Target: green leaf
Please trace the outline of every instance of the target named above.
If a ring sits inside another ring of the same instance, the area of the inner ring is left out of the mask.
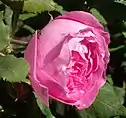
[[[9,35],[10,31],[8,26],[4,24],[4,21],[3,23],[1,16],[2,18],[2,14],[0,11],[0,50],[1,50],[6,47],[9,43]]]
[[[115,0],[116,3],[120,3],[126,5],[126,0]]]
[[[50,107],[45,106],[41,99],[34,93],[35,97],[36,97],[36,101],[40,109],[46,116],[46,118],[55,118],[52,114],[49,108]]]
[[[56,104],[56,113],[60,114],[62,117],[65,113],[65,104],[58,102],[56,102],[55,106]]]
[[[121,105],[122,104],[124,103],[125,91],[123,88],[118,87],[114,87],[114,90],[117,96],[120,101]]]
[[[125,48],[125,45],[120,45],[120,46],[113,48],[109,48],[109,51],[112,52],[117,51],[121,49]]]
[[[112,85],[113,85],[113,81],[111,75],[109,75],[111,74],[107,75],[107,81]]]
[[[21,20],[25,20],[32,17],[36,16],[38,14],[30,13],[22,13],[24,14],[20,14],[19,19]]]
[[[1,1],[12,9],[12,10],[17,11],[22,11],[22,7],[23,7],[24,0],[1,0]]]
[[[123,35],[126,39],[126,32],[122,32]]]
[[[4,20],[3,19],[3,11],[0,11],[0,21]]]
[[[89,11],[100,21],[98,22],[100,22],[105,25],[107,24],[107,21],[105,19],[100,13],[97,9],[93,8]]]
[[[61,12],[62,11],[62,7],[60,6],[52,0],[25,0],[24,2],[23,11],[31,12],[34,13],[38,13],[36,12],[40,13],[44,11],[51,11],[55,10]]]
[[[96,114],[93,104],[91,107],[85,110],[79,111],[78,112],[79,118],[97,118],[97,114]]]
[[[7,55],[7,56],[0,57],[0,77],[7,80],[7,81],[14,82],[22,82],[26,80],[26,77],[28,73],[28,65],[26,61],[22,58],[17,58],[11,55]]]
[[[126,116],[126,108],[122,105],[124,102],[124,96],[125,92],[124,89],[116,87],[114,87],[108,83],[106,83],[106,85],[102,88],[101,88],[100,92],[97,97],[95,101],[92,106],[87,109],[82,111],[78,111],[78,113],[80,116],[81,118],[85,117],[83,118],[109,118],[113,116],[118,116],[123,115],[121,116]]]
[[[13,12],[11,8],[7,6],[6,6],[4,14],[4,19],[7,25],[9,25],[11,28],[12,18]]]
[[[120,99],[124,99],[124,95],[123,97],[121,93],[121,95],[117,95],[119,94],[115,88],[109,84],[107,82],[106,84],[100,91],[99,95],[98,95],[96,100],[93,105],[94,105],[96,112],[97,113],[99,117],[106,118],[108,118],[112,116],[120,115],[125,114],[121,112],[124,112],[119,109],[123,107],[122,105],[122,101],[121,103]]]

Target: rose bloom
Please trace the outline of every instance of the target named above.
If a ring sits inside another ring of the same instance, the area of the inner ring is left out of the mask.
[[[50,97],[63,103],[71,105],[75,105],[79,109],[83,109],[87,108],[92,104],[96,97],[98,93],[100,88],[105,84],[106,80],[105,78],[107,65],[109,58],[108,45],[110,41],[108,32],[104,32],[103,26],[99,23],[97,19],[89,13],[81,11],[74,11],[70,12],[67,12],[62,15],[57,17],[43,28],[40,33],[36,32],[30,41],[27,48],[25,52],[25,58],[28,62],[30,66],[29,75],[30,80],[33,88],[36,93],[42,100],[46,105],[49,105],[49,97]]]

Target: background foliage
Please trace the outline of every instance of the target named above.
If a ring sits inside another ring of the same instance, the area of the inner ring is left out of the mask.
[[[126,118],[126,92],[125,94],[126,86],[126,0],[63,0],[4,0],[0,0],[0,118],[55,118],[53,117],[60,118]],[[111,36],[111,42],[109,48],[111,55],[110,62],[108,66],[107,73],[107,82],[105,86],[101,90],[92,106],[85,110],[78,111],[77,109],[72,106],[65,105],[50,99],[50,109],[45,107],[42,103],[40,99],[34,93],[27,78],[28,66],[26,62],[23,58],[23,54],[29,40],[34,31],[42,29],[49,21],[66,11],[71,11],[73,10],[81,10],[89,12],[93,14],[105,28],[105,30],[109,32]]]

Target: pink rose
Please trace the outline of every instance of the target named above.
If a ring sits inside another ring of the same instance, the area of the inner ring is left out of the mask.
[[[37,31],[31,40],[25,52],[25,58],[28,62],[30,66],[29,77],[31,81],[32,86],[34,90],[44,103],[48,104],[49,97],[50,97],[59,101],[67,104],[74,105],[79,109],[83,109],[88,107],[92,104],[96,97],[98,93],[100,88],[105,84],[106,79],[105,79],[107,64],[109,60],[108,43],[109,45],[109,34],[106,32],[104,32],[104,28],[102,26],[95,17],[88,13],[81,11],[74,11],[70,12],[67,12],[61,16],[58,17],[49,23],[45,28],[41,30],[41,33],[37,34]]]

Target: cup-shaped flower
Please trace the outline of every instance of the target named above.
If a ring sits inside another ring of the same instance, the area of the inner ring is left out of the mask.
[[[33,89],[40,97],[44,103],[49,104],[48,101],[49,97],[50,97],[59,101],[67,104],[74,105],[79,109],[83,109],[88,107],[92,104],[96,97],[98,93],[100,88],[104,85],[106,81],[105,77],[106,73],[107,63],[109,62],[109,58],[108,45],[110,41],[109,38],[109,33],[105,32],[103,27],[94,16],[86,12],[80,11],[73,11],[71,12],[67,12],[61,16],[59,16],[52,21],[44,28],[38,33],[36,32],[30,41],[27,48],[25,52],[25,58],[28,62],[30,66],[29,75]]]

